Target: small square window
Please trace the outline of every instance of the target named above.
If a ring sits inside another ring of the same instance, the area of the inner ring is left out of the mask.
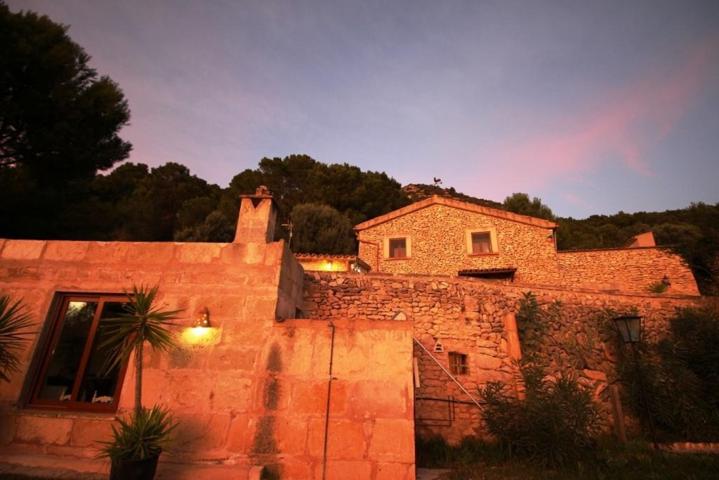
[[[457,375],[465,375],[469,373],[468,362],[467,355],[465,354],[454,352],[449,352],[448,356],[450,369],[450,373]]]
[[[476,254],[493,253],[492,248],[491,236],[490,232],[473,232],[471,235],[472,250],[472,254]]]
[[[407,258],[407,242],[406,238],[393,238],[389,240],[389,258]]]

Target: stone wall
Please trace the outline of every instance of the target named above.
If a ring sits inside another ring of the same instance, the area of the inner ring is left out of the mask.
[[[407,213],[381,222],[367,221],[358,232],[359,257],[371,266],[373,273],[440,275],[457,276],[459,271],[471,269],[516,268],[514,283],[637,293],[645,293],[666,275],[671,283],[668,294],[699,295],[698,287],[691,271],[681,257],[665,249],[650,247],[556,252],[552,228],[539,224],[523,222],[521,216],[511,219],[475,211],[472,206],[453,200],[439,199],[423,208],[407,207]],[[497,251],[490,254],[472,255],[468,253],[467,232],[489,230],[496,232]],[[410,245],[408,259],[387,258],[384,245],[388,238],[408,237]],[[523,217],[540,223],[544,220]]]
[[[558,276],[555,248],[551,229],[528,224],[441,204],[434,204],[427,207],[360,231],[359,236],[359,257],[371,266],[373,272],[405,274],[456,275],[460,270],[474,269],[517,267],[515,281],[534,283],[556,283]],[[468,230],[484,231],[493,228],[496,232],[497,253],[473,255],[468,254],[466,234]],[[394,259],[384,258],[383,245],[384,239],[399,236],[409,236],[411,243],[411,257],[406,259]]]
[[[573,373],[582,384],[591,389],[603,408],[605,420],[609,421],[607,385],[614,381],[617,337],[609,319],[614,314],[636,312],[644,317],[646,337],[651,341],[663,335],[677,308],[696,306],[703,303],[703,299],[677,296],[644,294],[622,295],[588,291],[570,291],[562,289],[500,285],[480,280],[453,278],[371,274],[365,275],[314,272],[305,274],[305,313],[313,318],[329,320],[340,318],[412,321],[415,337],[429,352],[415,344],[419,385],[415,390],[416,399],[415,412],[417,434],[423,437],[438,433],[453,443],[468,435],[484,436],[479,409],[475,404],[477,388],[495,380],[503,381],[514,390],[521,389],[514,351],[512,319],[524,294],[531,291],[541,306],[543,321],[547,324],[546,343],[540,348],[552,375]],[[469,393],[471,398],[438,366],[450,370],[448,352],[468,354],[469,373],[455,376]],[[442,352],[434,352],[437,341],[443,346]]]
[[[568,287],[589,288],[627,292],[648,293],[651,286],[661,282],[665,274],[671,283],[666,292],[670,294],[699,295],[697,284],[689,267],[681,257],[665,249],[653,247],[612,249],[559,252],[557,256],[561,273],[561,284]]]
[[[178,422],[171,454],[160,458],[159,478],[188,479],[250,478],[251,472],[264,465],[284,479],[321,479],[330,340],[326,322],[282,320],[293,317],[301,302],[302,270],[283,242],[215,244],[187,243],[84,242],[0,240],[0,292],[25,301],[33,320],[35,335],[20,356],[22,369],[7,383],[0,383],[0,459],[25,465],[40,458],[54,467],[78,468],[99,472],[107,471],[107,462],[95,460],[99,440],[107,440],[117,415],[27,408],[24,392],[32,376],[48,326],[48,314],[57,292],[88,292],[121,293],[135,284],[160,285],[159,303],[169,309],[183,309],[175,329],[181,346],[168,353],[146,352],[144,364],[143,403],[167,405]],[[330,412],[328,478],[414,479],[411,378],[411,336],[408,323],[337,322],[335,387]],[[121,389],[118,416],[132,409],[134,372],[131,361]],[[194,318],[207,307],[212,328],[199,338],[189,334]]]

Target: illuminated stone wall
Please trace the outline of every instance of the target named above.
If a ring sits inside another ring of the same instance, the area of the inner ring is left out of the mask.
[[[183,309],[175,331],[182,343],[170,353],[145,352],[143,402],[146,406],[158,403],[168,407],[178,422],[171,454],[161,457],[159,474],[173,479],[252,478],[263,467],[285,479],[321,479],[330,339],[326,321],[292,320],[301,304],[303,271],[283,242],[218,244],[36,241],[0,240],[0,291],[28,304],[36,335],[21,354],[21,371],[0,386],[0,455],[5,461],[45,463],[57,467],[104,473],[108,462],[96,460],[98,441],[107,440],[116,415],[24,408],[22,390],[32,371],[32,363],[47,327],[48,314],[55,292],[88,292],[121,293],[136,284],[160,285],[159,303],[169,309]],[[411,334],[408,325],[337,321],[334,392],[331,399],[327,468],[331,478],[414,479],[414,457],[411,382]],[[130,362],[121,392],[119,416],[132,409],[134,371]],[[209,310],[212,329],[201,334],[189,327],[205,307]]]
[[[418,366],[415,405],[416,431],[419,436],[439,435],[454,443],[469,435],[486,436],[480,410],[471,397],[478,399],[477,390],[490,381],[502,381],[515,391],[522,388],[516,363],[519,346],[514,330],[514,318],[523,295],[531,290],[546,313],[546,342],[541,351],[550,375],[556,376],[570,373],[592,392],[602,409],[605,425],[611,421],[607,385],[616,380],[615,367],[617,336],[607,312],[622,314],[635,312],[644,317],[645,338],[653,342],[667,331],[668,321],[678,309],[706,304],[708,299],[667,294],[621,294],[497,284],[479,280],[443,277],[378,274],[365,275],[310,272],[305,275],[305,313],[313,318],[329,320],[350,318],[412,323],[414,337],[425,347],[415,344],[414,355]],[[470,394],[465,393],[442,369],[450,370],[449,352],[465,353],[468,358],[468,373],[454,376]],[[437,344],[441,344],[441,351],[436,351]]]
[[[516,281],[535,283],[556,283],[558,274],[554,244],[551,229],[518,222],[441,204],[434,204],[359,232],[359,257],[371,266],[373,272],[406,274],[457,275],[459,270],[516,267]],[[467,230],[495,229],[498,252],[492,254],[470,255],[467,246]],[[408,235],[411,242],[411,257],[406,259],[386,259],[382,247],[385,238]],[[381,247],[378,256],[376,244]]]

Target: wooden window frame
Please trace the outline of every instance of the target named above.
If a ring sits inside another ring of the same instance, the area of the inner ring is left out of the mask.
[[[470,256],[480,256],[499,255],[499,252],[496,229],[492,227],[486,227],[484,228],[479,228],[466,230],[466,242],[467,254]],[[490,239],[491,252],[479,253],[474,253],[473,248],[473,243],[472,238],[474,234],[482,234],[480,233],[488,234]]]
[[[410,236],[406,235],[395,235],[388,237],[384,238],[384,260],[406,260],[411,258],[412,254],[412,249],[411,240]],[[405,256],[401,257],[391,257],[390,242],[393,240],[405,240]]]
[[[453,375],[469,375],[469,370],[468,355],[460,352],[448,352],[448,360],[450,371]]]
[[[122,387],[128,362],[124,362],[120,367],[112,403],[92,403],[88,402],[52,400],[38,398],[49,367],[53,351],[56,347],[63,329],[65,317],[69,303],[73,301],[98,302],[98,307],[93,316],[88,335],[75,376],[71,393],[71,398],[77,397],[86,370],[105,303],[125,303],[129,300],[125,294],[63,293],[57,293],[49,317],[50,324],[47,343],[39,350],[37,368],[33,377],[26,407],[66,411],[113,413],[117,411]]]

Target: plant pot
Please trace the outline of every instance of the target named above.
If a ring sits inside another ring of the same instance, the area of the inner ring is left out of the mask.
[[[113,460],[111,464],[110,476],[110,480],[153,480],[155,475],[159,457],[160,455],[141,460]]]

